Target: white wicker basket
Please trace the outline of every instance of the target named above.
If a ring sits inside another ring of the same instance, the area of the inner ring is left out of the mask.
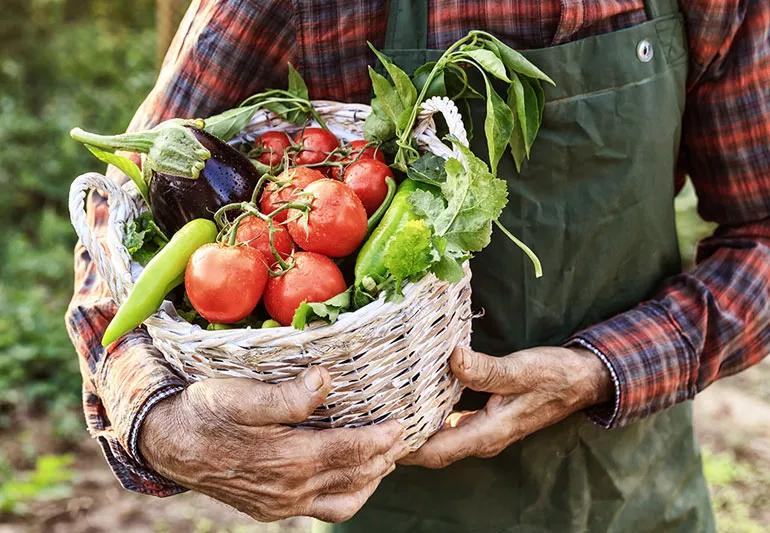
[[[440,427],[461,393],[461,385],[451,374],[448,363],[449,354],[456,345],[468,345],[471,333],[470,270],[466,264],[466,277],[457,284],[443,283],[431,275],[404,288],[404,300],[395,303],[378,300],[357,311],[344,314],[332,325],[313,325],[303,331],[287,328],[208,331],[181,319],[170,302],[165,302],[159,311],[144,323],[154,343],[167,360],[191,381],[212,377],[249,377],[275,383],[292,378],[310,365],[323,365],[333,377],[333,390],[326,401],[304,425],[321,428],[359,426],[396,418],[405,426],[409,445],[415,449]],[[130,257],[122,243],[126,222],[138,216],[143,207],[133,183],[122,188],[103,175],[89,172],[77,178],[71,186],[69,206],[73,225],[117,303],[124,301],[141,269]],[[451,100],[433,97],[424,103],[414,134],[420,147],[445,158],[456,154],[436,137],[433,114],[442,113],[450,132],[462,142],[467,143],[467,136],[459,114]],[[343,139],[361,138],[364,120],[370,111],[369,106],[322,101],[315,101],[314,106],[332,131]],[[85,210],[85,198],[91,189],[101,190],[108,196],[109,216],[107,231],[100,239],[91,233]],[[300,129],[268,112],[259,112],[241,135],[246,137],[270,129],[293,131]]]

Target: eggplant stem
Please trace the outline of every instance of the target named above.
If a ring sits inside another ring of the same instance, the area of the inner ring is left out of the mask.
[[[102,135],[88,132],[80,128],[73,128],[70,132],[70,136],[76,141],[106,150],[119,150],[143,153],[148,153],[154,142],[158,134],[153,131],[147,131],[132,133],[125,133],[117,135]]]

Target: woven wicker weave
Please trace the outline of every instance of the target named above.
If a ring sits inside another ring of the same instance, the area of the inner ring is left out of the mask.
[[[315,427],[355,427],[395,418],[405,426],[409,445],[415,449],[440,427],[461,393],[461,387],[449,370],[448,358],[453,346],[469,344],[471,330],[470,271],[466,264],[466,277],[458,284],[447,284],[430,275],[405,287],[403,300],[395,303],[378,300],[357,311],[344,314],[332,325],[315,324],[303,331],[287,328],[208,331],[181,319],[170,302],[164,302],[159,312],[144,322],[154,343],[167,360],[191,381],[212,377],[253,377],[273,384],[292,378],[310,365],[322,364],[332,375],[333,389],[326,402],[303,425]],[[124,301],[141,269],[130,257],[122,243],[126,222],[138,216],[142,209],[141,200],[131,183],[122,189],[103,175],[89,172],[73,181],[70,193],[70,212],[73,225],[117,303]],[[467,143],[465,130],[454,103],[444,98],[432,98],[424,103],[414,134],[420,147],[445,158],[456,154],[436,137],[432,114],[442,113],[450,132],[462,142]],[[361,138],[364,120],[370,111],[370,106],[317,101],[314,106],[332,131],[343,139]],[[100,239],[91,234],[84,209],[86,193],[94,188],[108,195],[110,213],[106,235]],[[248,139],[265,130],[297,131],[297,126],[283,121],[270,112],[259,112],[239,136]]]

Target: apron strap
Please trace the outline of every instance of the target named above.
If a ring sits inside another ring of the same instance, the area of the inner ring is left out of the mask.
[[[385,49],[427,49],[428,7],[428,0],[390,0],[388,3],[389,11],[385,42]]]
[[[645,10],[648,20],[651,20],[665,16],[674,15],[679,13],[679,6],[677,0],[644,0]]]

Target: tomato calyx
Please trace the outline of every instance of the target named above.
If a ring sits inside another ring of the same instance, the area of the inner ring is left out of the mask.
[[[279,183],[279,187],[287,187],[291,180],[283,180],[265,173],[260,179],[253,193],[251,201],[228,204],[219,209],[214,215],[214,219],[220,229],[217,239],[218,242],[231,246],[249,245],[238,241],[237,237],[239,228],[246,218],[253,217],[265,223],[268,231],[269,250],[274,263],[272,268],[268,263],[268,275],[273,276],[280,275],[293,267],[294,259],[293,251],[287,256],[279,250],[276,244],[276,236],[284,227],[288,220],[278,222],[277,217],[291,209],[299,212],[301,217],[310,210],[312,200],[307,193],[299,191],[291,201],[280,201],[278,207],[268,214],[261,212],[257,206],[257,201],[263,189],[267,183]],[[231,221],[227,214],[238,213]]]

